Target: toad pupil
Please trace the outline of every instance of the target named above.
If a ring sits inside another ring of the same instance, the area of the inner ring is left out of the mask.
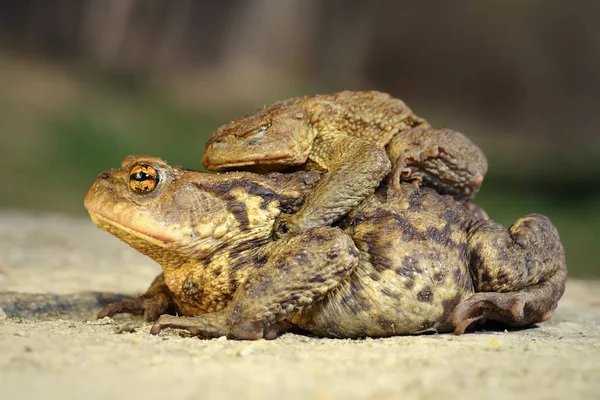
[[[137,172],[131,176],[131,179],[136,181],[141,182],[146,180],[150,180],[150,179],[154,180],[154,177],[142,171],[139,171]]]

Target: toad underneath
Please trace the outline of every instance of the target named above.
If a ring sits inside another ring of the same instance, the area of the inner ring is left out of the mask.
[[[564,251],[557,232],[548,218],[535,214],[518,219],[508,230],[498,223],[479,217],[450,196],[438,194],[435,190],[402,182],[397,189],[384,184],[334,226],[316,227],[285,234],[275,241],[274,222],[281,213],[292,215],[323,176],[317,170],[259,175],[248,172],[208,174],[171,166],[157,157],[129,156],[120,167],[100,174],[86,195],[85,204],[94,223],[158,262],[164,270],[144,295],[135,300],[110,304],[101,311],[99,317],[131,312],[156,321],[151,332],[157,334],[165,327],[183,329],[204,338],[225,336],[240,339],[272,338],[289,329],[299,329],[321,336],[352,338],[453,331],[458,334],[489,319],[515,328],[549,320],[565,288],[566,270]]]

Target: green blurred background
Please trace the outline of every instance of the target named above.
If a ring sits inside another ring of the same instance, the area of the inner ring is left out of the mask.
[[[332,92],[347,89],[377,89],[401,98],[436,127],[452,127],[469,135],[487,154],[491,168],[477,200],[494,219],[508,225],[516,218],[532,212],[548,214],[558,227],[566,248],[570,275],[598,277],[600,214],[600,122],[600,2],[549,0],[374,2],[342,0],[249,0],[245,1],[171,0],[66,0],[46,1],[4,0],[0,2],[0,165],[4,182],[0,188],[0,207],[6,210],[31,209],[84,215],[82,198],[98,172],[114,167],[128,154],[159,155],[171,163],[199,169],[204,143],[216,127],[273,101],[304,94]]]

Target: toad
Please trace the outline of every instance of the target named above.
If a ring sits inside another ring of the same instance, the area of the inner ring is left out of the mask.
[[[389,176],[397,189],[401,178],[435,188],[438,192],[452,195],[459,200],[468,201],[476,194],[487,170],[487,161],[482,151],[461,133],[448,129],[434,129],[423,119],[415,115],[404,102],[385,93],[374,91],[353,92],[345,91],[339,93],[300,97],[278,102],[255,113],[236,120],[218,129],[206,144],[203,162],[205,168],[215,171],[237,170],[272,171],[292,168],[326,171],[326,175],[306,197],[303,205],[294,215],[283,215],[277,222],[277,233],[331,224],[352,209],[373,192],[394,165],[394,173]]]
[[[483,218],[452,198],[430,189],[402,182],[398,190],[384,183],[335,226],[309,228],[274,239],[274,223],[279,214],[292,214],[300,209],[311,189],[317,186],[322,174],[316,171],[259,175],[248,172],[208,174],[171,166],[157,157],[129,156],[120,165],[99,175],[84,199],[93,222],[160,264],[163,270],[145,294],[136,299],[107,305],[99,314],[100,318],[121,313],[139,314],[156,321],[150,332],[157,334],[165,327],[184,329],[205,339],[223,336],[239,339],[273,338],[289,329],[300,329],[319,336],[352,338],[453,331],[460,335],[469,327],[490,319],[513,328],[549,320],[566,285],[565,254],[557,231],[547,217],[535,214],[518,219],[508,230],[498,223]]]

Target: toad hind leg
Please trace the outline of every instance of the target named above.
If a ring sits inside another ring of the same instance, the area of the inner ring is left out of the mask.
[[[472,323],[493,320],[514,327],[524,326],[549,320],[564,290],[567,276],[564,250],[557,231],[548,218],[541,215],[531,215],[517,220],[508,231],[501,225],[489,220],[477,221],[469,231],[469,249],[471,276],[474,282],[476,293],[459,304],[454,311],[453,318],[456,334],[462,334]]]
[[[358,262],[358,252],[350,237],[337,228],[317,227],[286,235],[269,247],[269,258],[250,278],[237,289],[231,301],[223,310],[194,317],[176,317],[168,315],[162,315],[152,328],[151,333],[156,335],[165,327],[189,330],[194,335],[206,338],[225,336],[237,339],[248,339],[273,338],[289,325],[285,320],[301,310],[306,306],[323,298],[353,271]]]
[[[393,172],[388,178],[397,190],[401,181],[409,181],[436,189],[440,194],[449,194],[461,201],[470,199],[476,194],[483,182],[483,178],[487,171],[487,161],[482,151],[461,133],[448,129],[434,129],[428,126],[419,126],[396,134],[385,148],[393,165]]]

